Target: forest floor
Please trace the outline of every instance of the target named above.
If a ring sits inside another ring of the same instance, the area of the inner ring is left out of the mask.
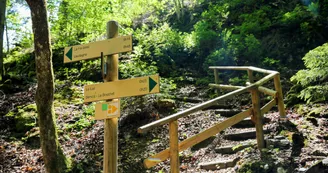
[[[239,140],[235,141],[225,139],[224,135],[251,130],[251,128],[229,128],[203,143],[195,146],[180,153],[180,172],[245,172],[249,169],[253,172],[277,172],[283,170],[287,172],[304,172],[319,161],[328,157],[328,104],[300,104],[287,110],[287,120],[279,121],[279,112],[275,109],[264,115],[271,120],[263,127],[270,132],[265,135],[266,140],[275,139],[288,140],[287,145],[277,145],[273,144],[260,153],[254,145],[234,154],[221,154],[216,152],[217,147],[229,145],[239,146],[242,142],[254,143],[255,139]],[[119,137],[118,141],[119,151],[119,172],[132,172],[136,173],[149,172],[169,172],[169,160],[165,161],[148,170],[144,168],[143,163],[144,159],[168,147],[168,126],[164,125],[154,129],[145,134],[138,134],[137,129],[141,126],[193,106],[210,99],[209,95],[213,95],[213,90],[202,88],[197,88],[192,85],[187,85],[176,90],[172,99],[164,99],[152,94],[142,97],[134,97],[122,99],[121,103],[122,107],[119,123]],[[94,104],[83,105],[83,85],[76,86],[64,82],[57,86],[54,103],[60,142],[66,154],[72,158],[73,164],[72,172],[102,172],[103,141],[103,121],[93,121]],[[44,165],[39,142],[36,111],[34,102],[35,84],[31,84],[22,91],[6,95],[6,99],[0,102],[0,173],[17,172],[44,172]],[[210,127],[226,118],[217,113],[217,109],[247,109],[250,105],[250,94],[245,94],[240,97],[226,101],[224,105],[194,113],[189,116],[179,119],[179,140],[181,141]],[[207,170],[200,167],[200,163],[222,160],[222,159],[239,158],[236,165],[228,169]]]

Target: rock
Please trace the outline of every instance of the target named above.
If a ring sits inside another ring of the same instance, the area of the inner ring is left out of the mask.
[[[214,136],[212,136],[207,139],[197,144],[196,144],[193,146],[191,148],[192,151],[199,150],[200,148],[204,148],[211,144],[216,137]]]
[[[256,145],[256,143],[245,143],[243,144],[238,145],[232,146],[234,145],[220,147],[215,149],[215,150],[217,153],[226,154],[230,154],[237,153],[237,152],[249,147]]]
[[[323,160],[322,159],[322,163],[324,166],[328,166],[328,158],[327,158]]]
[[[228,134],[224,135],[224,138],[230,140],[238,141],[243,140],[252,139],[256,138],[256,132],[255,130],[251,130],[253,131],[243,132]],[[270,131],[268,130],[263,130],[264,133],[268,133]]]
[[[158,107],[160,109],[167,109],[171,110],[175,108],[176,106],[176,104],[174,100],[170,99],[161,99],[157,101],[157,103],[156,107]]]
[[[285,137],[280,135],[276,136],[274,136],[274,139],[281,140],[281,139],[285,139]]]
[[[220,116],[227,117],[231,117],[241,112],[241,110],[233,109],[232,110],[228,109],[218,109],[220,110],[215,110],[215,114],[220,114]]]
[[[224,160],[215,161],[206,163],[200,163],[199,165],[201,169],[212,170],[225,169],[229,167],[234,167],[239,159],[241,158],[238,157],[234,159]]]
[[[327,158],[323,160],[318,162],[309,168],[306,172],[307,173],[323,173],[328,172],[328,158]]]
[[[299,170],[298,171],[302,173],[307,171],[307,169],[305,168],[299,168]]]
[[[278,145],[279,143],[278,147],[281,148],[289,148],[290,144],[289,140],[285,139],[280,141],[279,141]]]
[[[242,128],[255,127],[255,125],[251,119],[252,118],[247,118],[234,125],[231,127],[238,128]],[[267,124],[269,121],[270,123],[270,119],[266,117],[264,117],[263,120],[263,124]]]
[[[311,155],[318,156],[328,156],[328,153],[326,151],[320,150],[316,150],[312,152]]]
[[[279,140],[275,139],[267,139],[266,142],[266,146],[270,146],[271,145],[275,148],[277,148],[286,149],[290,147],[290,141],[286,139]]]
[[[204,102],[200,99],[196,98],[182,97],[175,97],[176,100],[187,102],[192,103],[199,103]]]
[[[285,168],[279,167],[277,169],[277,173],[287,173],[287,170],[283,169]]]

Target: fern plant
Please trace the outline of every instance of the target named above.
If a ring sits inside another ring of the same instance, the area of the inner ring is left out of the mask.
[[[292,75],[291,81],[295,82],[303,87],[303,88],[299,94],[298,97],[308,102],[312,102],[325,101],[328,97],[328,42],[308,52],[303,58],[304,63],[307,69],[299,70],[293,77]]]

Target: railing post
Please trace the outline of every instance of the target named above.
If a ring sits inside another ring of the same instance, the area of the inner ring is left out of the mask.
[[[285,118],[286,116],[285,108],[284,106],[283,97],[281,85],[280,80],[280,75],[279,73],[274,76],[274,83],[275,89],[277,92],[277,102],[278,108],[281,118]]]
[[[170,161],[171,173],[179,173],[179,158],[178,137],[178,121],[176,120],[169,123],[170,146]]]
[[[214,69],[215,85],[216,84],[220,83],[219,82],[219,79],[217,69]],[[220,94],[220,90],[218,89],[216,89],[216,94],[219,95]]]
[[[258,147],[261,151],[262,148],[264,148],[264,141],[263,124],[263,118],[260,107],[260,100],[259,93],[258,89],[253,89],[251,92],[253,110],[253,114],[255,121],[256,131],[256,135]]]
[[[251,70],[247,70],[249,81],[251,83],[253,83],[254,82],[253,71]]]

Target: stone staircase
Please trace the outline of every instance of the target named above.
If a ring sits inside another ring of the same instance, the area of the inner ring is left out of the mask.
[[[217,146],[214,151],[217,153],[219,159],[208,162],[199,163],[199,167],[205,171],[203,172],[210,171],[215,171],[222,170],[218,172],[230,172],[224,169],[234,167],[240,159],[238,153],[246,148],[256,146],[256,134],[255,125],[251,119],[252,118],[247,118],[229,128],[225,130],[223,134],[222,133],[222,138],[221,145]],[[225,118],[226,119],[242,111],[241,110],[233,109],[232,110],[226,109],[215,109],[218,107],[213,107],[215,114]],[[263,120],[264,128],[264,133],[266,134],[270,132],[270,131],[266,129],[265,125],[270,123],[270,119],[265,117]]]

